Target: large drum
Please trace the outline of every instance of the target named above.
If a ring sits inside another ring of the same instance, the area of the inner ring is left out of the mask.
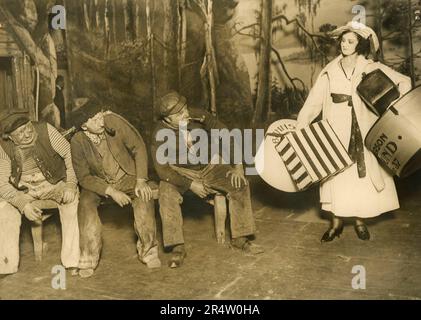
[[[290,192],[303,191],[318,183],[323,181],[349,167],[353,162],[342,144],[328,122],[324,120],[314,123],[307,127],[300,130],[293,130],[296,124],[289,120],[279,120],[271,125],[268,130],[264,144],[260,147],[256,157],[256,168],[258,172],[267,183],[283,191]]]
[[[374,153],[380,162],[395,174],[400,177],[404,177],[408,176],[421,168],[421,87],[417,87],[404,96],[384,113],[382,117],[376,122],[367,135],[365,141],[366,146]]]
[[[296,186],[276,148],[280,143],[284,135],[289,132],[294,131],[296,127],[296,120],[284,119],[275,122],[270,125],[267,131],[264,142],[260,146],[255,157],[255,166],[258,173],[266,183],[279,190],[286,192],[295,192],[299,191],[298,187]]]

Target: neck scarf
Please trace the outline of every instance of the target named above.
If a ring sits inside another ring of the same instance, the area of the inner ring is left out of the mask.
[[[99,145],[103,139],[104,141],[105,139],[105,133],[97,134],[90,133],[89,131],[85,130],[84,129],[84,134],[92,141],[94,145]]]

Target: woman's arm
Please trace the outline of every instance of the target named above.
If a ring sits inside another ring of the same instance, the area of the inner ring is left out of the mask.
[[[316,117],[320,114],[323,108],[323,104],[325,97],[326,89],[328,85],[328,78],[327,74],[322,74],[317,80],[310,92],[303,106],[298,115],[297,122],[297,129],[301,129],[311,124]]]

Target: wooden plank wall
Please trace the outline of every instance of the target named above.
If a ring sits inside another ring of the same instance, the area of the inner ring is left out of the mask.
[[[14,87],[17,103],[14,107],[15,110],[10,110],[10,112],[28,112],[31,118],[35,120],[35,69],[30,59],[19,46],[11,34],[5,29],[0,27],[0,56],[7,57],[12,57],[12,71],[15,81],[15,85]]]
[[[22,55],[22,53],[19,47],[16,42],[13,38],[4,28],[0,28],[0,56],[11,56]]]

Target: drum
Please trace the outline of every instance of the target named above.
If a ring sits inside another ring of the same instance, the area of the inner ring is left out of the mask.
[[[327,121],[320,121],[300,130],[291,130],[285,125],[285,121],[292,121],[290,120],[280,120],[269,126],[264,145],[264,164],[263,168],[259,168],[256,160],[256,169],[264,180],[269,184],[283,191],[291,192],[302,191],[340,172],[353,164],[353,162],[333,130]],[[255,157],[258,159],[259,155]]]
[[[384,114],[374,125],[367,134],[365,141],[367,148],[373,152],[381,163],[394,174],[400,177],[406,177],[421,168],[421,87],[417,87],[408,93],[400,99],[391,107]]]
[[[295,130],[297,120],[283,119],[275,122],[270,125],[267,131],[264,142],[259,147],[255,157],[255,166],[258,173],[266,183],[279,190],[286,192],[295,192],[300,191],[292,179],[285,165],[276,148],[279,144],[283,136],[287,133]]]

